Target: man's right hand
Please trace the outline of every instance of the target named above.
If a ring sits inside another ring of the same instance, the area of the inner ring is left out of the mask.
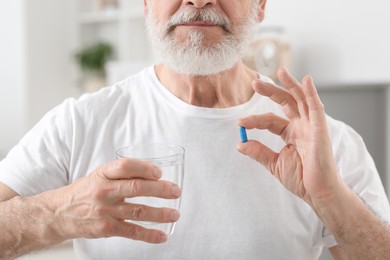
[[[161,172],[159,168],[149,163],[132,159],[121,159],[102,166],[89,175],[80,179],[74,183],[60,189],[41,194],[47,201],[55,215],[57,235],[65,239],[80,238],[96,238],[118,236],[136,240],[140,240],[150,243],[162,243],[167,241],[167,235],[161,231],[143,228],[126,220],[148,221],[165,223],[170,222],[176,222],[180,216],[178,210],[165,208],[154,208],[143,205],[137,205],[125,202],[125,198],[129,198],[141,196],[150,196],[168,199],[175,199],[181,196],[181,191],[179,187],[172,183],[160,180]]]

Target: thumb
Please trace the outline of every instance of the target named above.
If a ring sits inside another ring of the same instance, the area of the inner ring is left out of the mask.
[[[263,144],[259,142],[252,140],[247,141],[249,142],[243,143],[239,143],[237,146],[237,150],[241,153],[248,156],[254,160],[258,162],[268,169],[272,174],[273,172],[274,166],[277,159],[278,154]]]

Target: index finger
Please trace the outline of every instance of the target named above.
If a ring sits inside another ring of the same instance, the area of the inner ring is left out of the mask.
[[[269,98],[282,106],[284,112],[289,119],[300,117],[297,103],[293,96],[287,91],[270,83],[259,80],[254,80],[252,83],[253,89],[258,93]]]
[[[128,158],[116,160],[108,163],[97,169],[97,174],[102,176],[109,180],[130,179],[139,178],[152,180],[156,180],[160,179],[162,174],[160,169],[156,166],[151,163],[145,161]]]

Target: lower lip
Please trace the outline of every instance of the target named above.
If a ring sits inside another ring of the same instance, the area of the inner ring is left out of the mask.
[[[216,27],[216,25],[204,24],[183,24],[179,26],[192,27],[196,27],[207,28]]]

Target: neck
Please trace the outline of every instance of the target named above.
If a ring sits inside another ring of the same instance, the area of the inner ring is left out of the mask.
[[[194,76],[179,74],[162,64],[155,66],[156,74],[161,82],[169,91],[182,100],[192,105],[203,107],[218,108],[224,108],[239,105],[248,101],[253,96],[254,92],[251,86],[251,82],[258,77],[258,74],[247,67],[243,63],[239,62],[231,69],[217,74],[206,76]]]

